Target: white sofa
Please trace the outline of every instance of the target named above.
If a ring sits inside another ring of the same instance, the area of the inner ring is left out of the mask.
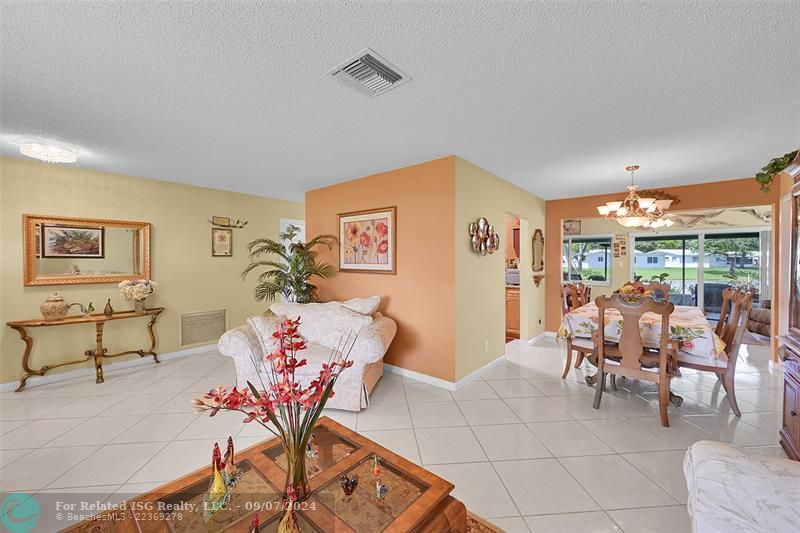
[[[334,388],[334,395],[325,405],[330,408],[358,411],[368,406],[370,394],[383,373],[383,358],[396,333],[396,324],[394,320],[375,312],[380,302],[379,297],[372,297],[320,304],[273,304],[270,309],[277,316],[271,317],[259,316],[249,317],[248,323],[227,332],[220,338],[218,346],[221,353],[234,359],[237,376],[237,387],[247,387],[247,380],[262,389],[261,383],[268,383],[263,375],[264,366],[260,363],[264,354],[274,350],[274,342],[271,336],[278,321],[284,317],[301,319],[299,333],[306,339],[308,348],[297,355],[308,360],[308,365],[296,369],[295,377],[305,386],[318,376],[322,364],[330,359],[332,351],[340,347],[349,334],[358,334],[350,355],[354,365],[343,371]]]
[[[688,449],[684,462],[684,471],[689,493],[688,508],[694,533],[786,533],[800,531],[800,463],[784,458],[756,453],[749,453],[728,444],[709,441],[701,441],[694,444]]]

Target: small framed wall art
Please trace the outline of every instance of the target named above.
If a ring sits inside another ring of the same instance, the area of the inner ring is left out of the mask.
[[[339,271],[344,272],[360,272],[396,274],[396,206],[383,208],[359,211],[339,214]]]
[[[229,229],[212,228],[211,232],[212,238],[212,257],[228,257],[232,256],[232,239],[233,231]]]
[[[581,220],[563,220],[563,235],[581,235]]]

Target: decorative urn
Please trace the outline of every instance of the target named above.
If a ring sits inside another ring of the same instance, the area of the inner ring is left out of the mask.
[[[40,310],[45,320],[50,321],[57,321],[65,318],[69,310],[70,306],[64,299],[64,298],[57,293],[54,293],[44,301],[40,306]]]

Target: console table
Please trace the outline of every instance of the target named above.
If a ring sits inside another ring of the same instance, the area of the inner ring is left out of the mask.
[[[155,351],[156,339],[153,328],[159,314],[163,311],[164,307],[148,308],[143,312],[139,313],[132,311],[115,312],[109,316],[101,313],[83,316],[69,316],[61,320],[49,321],[42,319],[25,320],[8,322],[8,326],[16,330],[25,344],[25,349],[22,360],[22,366],[25,373],[21,379],[16,392],[22,391],[31,376],[43,376],[51,369],[62,366],[82,363],[94,358],[96,373],[96,383],[104,383],[102,364],[103,359],[117,357],[130,354],[137,354],[141,357],[151,355],[156,363],[160,363]],[[73,325],[77,324],[94,324],[96,332],[96,344],[95,349],[86,351],[84,358],[42,366],[38,371],[29,367],[29,362],[33,347],[33,339],[28,335],[27,328]],[[148,349],[129,350],[111,354],[107,353],[107,349],[103,347],[103,332],[105,323],[111,321],[135,318],[145,316],[150,318],[146,326],[150,338],[151,344]]]

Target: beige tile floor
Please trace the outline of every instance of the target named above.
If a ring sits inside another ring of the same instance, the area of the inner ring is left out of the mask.
[[[778,444],[782,391],[781,368],[770,364],[766,347],[742,346],[737,375],[737,394],[743,417],[734,417],[715,378],[690,371],[672,385],[686,399],[680,408],[670,408],[671,428],[660,427],[654,386],[621,379],[619,391],[606,393],[599,411],[591,408],[593,390],[583,383],[584,370],[575,370],[562,382],[564,350],[549,338],[532,345],[510,342],[506,360],[490,369],[455,393],[387,373],[375,388],[369,408],[359,413],[329,411],[331,417],[456,484],[455,494],[473,511],[509,531],[533,532],[622,531],[626,532],[689,531],[682,463],[685,448],[695,441],[709,439],[729,442],[764,453],[784,455]],[[214,384],[230,384],[234,378],[233,363],[210,348],[209,352],[128,369],[107,368],[105,384],[97,385],[89,378],[31,387],[23,393],[0,394],[0,492],[21,491],[41,494],[89,494],[115,503],[208,464],[211,445],[233,434],[240,450],[266,438],[258,425],[241,426],[241,416],[223,413],[214,418],[192,412],[189,400]]]

